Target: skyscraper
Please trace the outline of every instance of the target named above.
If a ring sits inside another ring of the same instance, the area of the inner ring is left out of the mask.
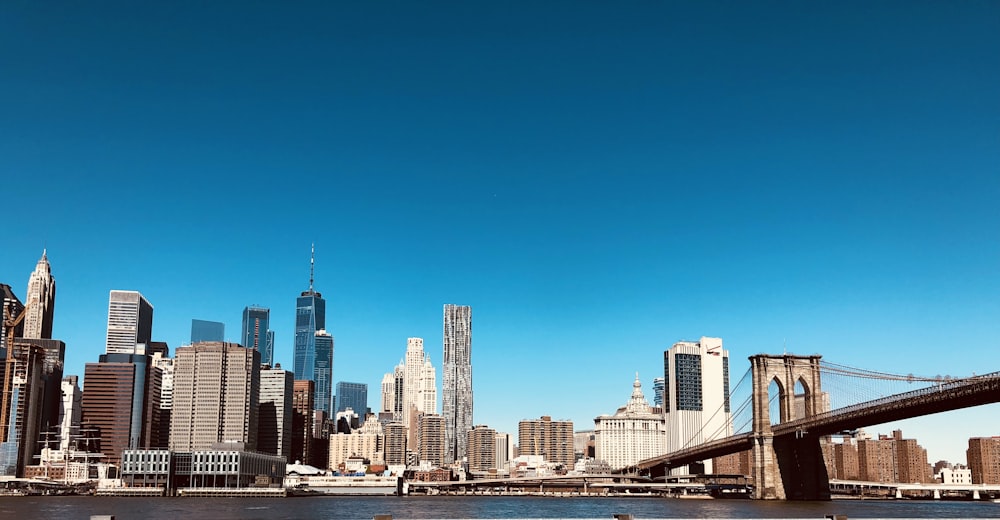
[[[292,409],[294,382],[292,373],[278,366],[273,368],[262,368],[260,372],[260,400],[258,425],[258,451],[286,457],[290,455],[292,424]]]
[[[23,337],[30,339],[51,339],[55,296],[55,282],[51,273],[51,269],[45,249],[36,266],[29,278],[25,301],[28,309],[24,318],[24,323]]]
[[[160,369],[152,366],[149,355],[111,353],[101,355],[98,363],[86,363],[85,368],[83,394],[81,399],[82,421],[97,428],[99,433],[100,451],[108,457],[108,463],[117,464],[121,459],[123,450],[132,448],[165,447],[164,439],[159,438],[161,414],[159,405],[161,377]]]
[[[140,343],[145,344],[151,342],[151,334],[153,307],[139,292],[112,290],[109,299],[106,354],[131,354],[136,353],[136,345]]]
[[[663,405],[667,420],[667,453],[732,435],[732,425],[729,395],[729,376],[728,351],[724,350],[721,338],[702,337],[698,342],[682,341],[674,344],[669,350],[664,352],[664,373],[665,383]],[[705,472],[712,472],[711,461],[706,461]]]
[[[247,306],[243,312],[242,322],[241,345],[260,351],[262,364],[274,366],[273,353],[274,346],[273,341],[273,332],[269,328],[269,309],[255,306]]]
[[[297,298],[293,369],[295,380],[311,380],[317,382],[315,406],[329,415],[331,406],[330,397],[332,370],[333,338],[326,332],[325,315],[325,302],[320,293],[314,290],[314,247],[310,263],[310,272],[309,289],[305,291]],[[329,337],[329,366],[322,367],[330,373],[317,374],[317,345],[318,331],[323,331],[323,337]],[[325,396],[320,395],[321,391],[319,379],[322,376],[326,376]]]
[[[468,433],[473,427],[473,401],[471,355],[471,306],[445,304],[443,316],[443,361],[442,413],[446,424],[446,462],[461,460],[467,455]]]
[[[192,319],[190,344],[201,342],[221,342],[225,341],[225,327],[224,323],[197,319]]]
[[[401,363],[395,367],[393,372],[386,373],[383,378],[382,383],[381,412],[392,414],[392,418],[397,421],[403,421],[403,404],[404,380],[405,366]]]
[[[402,395],[403,402],[401,422],[407,425],[408,431],[408,445],[414,447],[418,445],[417,430],[419,415],[426,413],[435,413],[437,400],[436,389],[436,372],[423,348],[423,338],[408,338],[404,362],[403,383],[404,389]]]
[[[359,383],[345,382],[341,381],[336,384],[336,407],[334,412],[341,412],[349,408],[353,409],[363,421],[368,408],[367,401],[367,384]]]
[[[170,448],[177,451],[187,451],[211,448],[213,444],[221,442],[242,442],[245,450],[255,450],[257,446],[258,412],[260,381],[260,363],[259,352],[234,343],[214,342],[203,342],[178,348],[175,355],[174,372],[174,407],[171,415]]]
[[[315,401],[316,410],[324,412],[324,419],[333,416],[333,374],[334,338],[324,329],[317,330],[314,337],[315,359],[312,379],[316,382]]]

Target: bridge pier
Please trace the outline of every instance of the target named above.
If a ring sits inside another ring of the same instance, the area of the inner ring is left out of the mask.
[[[780,472],[776,470],[778,466],[775,462],[776,456],[773,444],[773,434],[768,433],[755,435],[753,439],[752,458],[752,469],[754,484],[753,499],[782,500],[786,499]]]

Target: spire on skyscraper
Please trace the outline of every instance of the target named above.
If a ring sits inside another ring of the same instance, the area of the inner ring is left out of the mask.
[[[314,281],[314,269],[315,247],[314,242],[311,246],[310,272],[309,291],[313,293]]]

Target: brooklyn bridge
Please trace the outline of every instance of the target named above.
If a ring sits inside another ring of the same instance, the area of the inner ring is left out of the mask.
[[[830,435],[893,421],[993,403],[1000,402],[1000,372],[961,378],[900,375],[853,368],[822,361],[819,355],[760,355],[750,356],[750,367],[744,377],[750,376],[751,394],[738,409],[753,413],[747,420],[750,431],[718,438],[637,463],[633,466],[621,469],[620,473],[657,480],[666,478],[672,469],[720,456],[749,450],[751,454],[751,472],[754,499],[822,500],[831,498],[829,481],[820,440]],[[842,380],[846,379],[891,382],[922,388],[896,393],[886,394],[833,408],[829,402],[835,398],[841,402],[863,385],[851,384],[832,396],[822,387],[825,380]]]

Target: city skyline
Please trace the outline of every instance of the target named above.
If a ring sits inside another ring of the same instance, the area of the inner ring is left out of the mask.
[[[58,14],[32,4],[4,4],[0,51],[10,81],[0,84],[0,171],[11,222],[0,254],[0,279],[24,302],[27,278],[44,250],[58,285],[52,336],[66,342],[65,374],[79,376],[105,349],[109,290],[137,290],[156,308],[151,340],[168,342],[172,353],[188,339],[192,318],[224,322],[229,341],[239,341],[241,311],[250,304],[269,308],[275,361],[292,369],[296,297],[305,288],[308,248],[316,243],[316,285],[327,299],[326,316],[336,344],[334,380],[366,383],[373,391],[400,360],[408,337],[422,337],[433,367],[442,367],[441,305],[457,301],[475,308],[475,423],[513,434],[520,420],[548,416],[591,429],[594,417],[615,412],[637,370],[644,389],[662,374],[662,352],[678,341],[718,336],[726,343],[734,380],[748,367],[746,357],[762,352],[820,353],[828,361],[904,374],[959,376],[991,371],[1000,341],[1000,246],[995,201],[1000,195],[1000,54],[1000,7],[994,4],[735,4],[580,4],[244,6],[237,17],[226,6],[66,6]],[[963,461],[968,437],[1000,435],[1000,407],[993,405],[890,424],[876,431],[904,430],[937,458]]]

